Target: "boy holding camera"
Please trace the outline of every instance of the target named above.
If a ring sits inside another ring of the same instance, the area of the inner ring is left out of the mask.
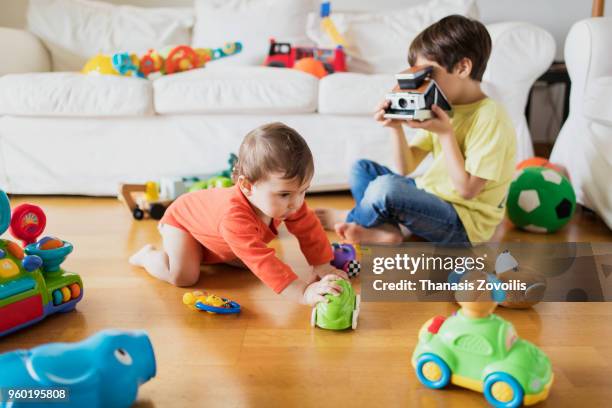
[[[486,96],[481,89],[481,82],[491,50],[491,39],[484,25],[477,21],[453,14],[428,27],[415,38],[410,46],[408,59],[411,66],[433,66],[432,76],[453,108],[453,119],[437,105],[432,105],[432,118],[422,122],[414,120],[388,119],[384,117],[390,101],[385,101],[378,106],[375,119],[390,130],[399,174],[373,161],[360,160],[351,169],[350,186],[356,205],[349,213],[328,209],[317,210],[317,214],[326,228],[334,228],[341,238],[351,243],[370,242],[400,243],[408,232],[429,241],[441,243],[470,242],[481,242],[489,240],[504,216],[506,194],[514,172],[516,138],[513,126],[503,107]],[[433,153],[433,162],[424,175],[415,179],[405,176],[415,170],[429,153]],[[419,130],[410,141],[406,140],[403,125]]]

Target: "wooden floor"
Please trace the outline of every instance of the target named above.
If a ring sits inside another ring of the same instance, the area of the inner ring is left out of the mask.
[[[50,318],[33,327],[0,339],[0,352],[33,346],[52,341],[77,341],[104,328],[145,329],[150,334],[155,349],[158,370],[155,378],[140,388],[138,407],[335,407],[339,406],[368,407],[458,407],[487,406],[481,394],[454,387],[441,391],[428,390],[418,382],[409,361],[421,324],[435,314],[450,314],[456,307],[449,303],[363,303],[358,330],[337,333],[309,327],[310,308],[283,301],[247,271],[228,267],[207,267],[197,287],[234,299],[243,305],[244,311],[239,316],[221,316],[191,311],[182,305],[181,298],[186,291],[150,278],[144,271],[127,265],[128,256],[147,242],[159,243],[155,221],[133,221],[128,213],[115,199],[32,197],[28,201],[42,206],[47,213],[47,233],[72,242],[76,249],[63,266],[82,275],[85,287],[85,296],[75,312]],[[577,304],[546,303],[527,311],[498,310],[499,314],[512,321],[521,336],[539,345],[551,358],[555,374],[555,382],[548,400],[539,406],[554,407],[609,407],[612,400],[612,304],[600,303]],[[536,235],[519,232],[504,223],[495,235],[498,241],[612,241],[612,233],[593,215],[580,211],[567,228],[555,235]],[[285,233],[273,244],[282,258],[293,265],[298,273],[305,273],[306,266],[293,239]],[[309,205],[349,208],[352,202],[348,194],[309,196]],[[15,198],[13,206],[27,199]]]

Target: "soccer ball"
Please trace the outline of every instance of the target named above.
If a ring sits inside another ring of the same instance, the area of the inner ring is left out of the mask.
[[[507,210],[510,220],[518,227],[533,232],[546,233],[555,232],[564,226],[571,218],[575,210],[576,204],[575,193],[568,179],[556,171],[545,167],[527,167],[518,172],[510,186],[507,202]]]

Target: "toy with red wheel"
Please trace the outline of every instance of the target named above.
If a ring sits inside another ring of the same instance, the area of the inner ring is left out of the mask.
[[[46,225],[46,217],[42,209],[37,206],[29,204],[22,204],[14,209],[10,225],[10,233],[16,238],[21,240],[25,246],[35,242],[37,237],[40,236]]]
[[[184,71],[200,67],[203,63],[198,55],[193,48],[185,45],[181,45],[172,49],[165,60],[165,73],[168,74]]]
[[[62,269],[61,265],[67,256],[73,251],[73,246],[68,242],[55,237],[38,238],[44,231],[46,224],[46,215],[40,207],[30,204],[23,204],[16,207],[11,215],[10,203],[7,195],[0,189],[0,235],[10,228],[11,234],[24,243],[25,248],[10,240],[0,239],[0,337],[36,323],[51,314],[72,311],[84,295],[82,281],[79,275]]]

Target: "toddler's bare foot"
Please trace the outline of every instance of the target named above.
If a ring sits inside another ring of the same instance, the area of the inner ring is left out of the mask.
[[[144,266],[144,260],[151,252],[155,250],[154,246],[150,244],[147,244],[129,258],[128,261],[131,265],[138,266]]]
[[[319,219],[324,229],[332,231],[334,230],[334,226],[338,223],[344,222],[348,213],[348,210],[341,210],[329,208],[318,208],[314,210],[315,214]]]
[[[342,240],[349,243],[358,244],[363,242],[378,243],[401,243],[403,240],[403,236],[397,227],[389,225],[383,225],[379,227],[370,228],[366,228],[354,223],[349,223],[344,222],[335,224],[335,230]]]

